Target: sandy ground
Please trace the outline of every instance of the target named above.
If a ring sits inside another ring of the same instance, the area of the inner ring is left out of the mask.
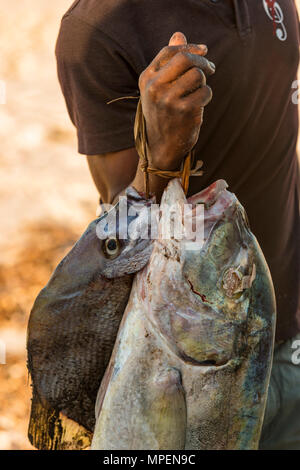
[[[0,365],[0,449],[31,449],[26,435],[31,393],[25,364],[26,358],[25,349],[26,327],[29,311],[38,292],[47,281],[53,269],[94,216],[97,202],[97,196],[87,169],[85,158],[77,155],[74,129],[69,121],[56,76],[54,49],[60,19],[72,0],[52,0],[48,2],[37,0],[0,0],[0,48],[1,52],[0,79],[6,82],[6,104],[0,105],[0,218],[1,222],[0,241],[0,363],[2,354],[1,345],[6,344],[6,365]]]
[[[54,47],[61,16],[71,4],[71,0],[52,0],[48,2],[37,0],[0,0],[0,38],[1,48],[0,80],[6,81],[6,104],[0,105],[0,218],[1,222],[0,241],[0,360],[1,356],[1,344],[6,343],[6,365],[0,365],[0,449],[31,449],[26,435],[31,392],[25,364],[25,350],[26,324],[31,306],[38,292],[47,281],[53,268],[95,215],[97,195],[92,183],[84,157],[77,155],[74,129],[70,123],[56,77]]]

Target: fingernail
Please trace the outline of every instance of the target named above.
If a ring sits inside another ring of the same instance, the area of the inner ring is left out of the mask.
[[[200,44],[197,46],[205,52],[209,51],[208,50],[207,46],[204,44]]]
[[[213,68],[214,71],[216,68],[215,64],[213,62],[209,61],[208,61],[210,66],[212,67],[210,68]]]
[[[169,44],[170,45],[185,45],[187,44],[187,40],[184,34],[180,32],[175,32],[170,39]]]

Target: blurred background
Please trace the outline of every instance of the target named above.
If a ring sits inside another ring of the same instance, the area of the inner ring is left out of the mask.
[[[52,0],[48,2],[41,0],[0,0],[0,80],[6,81],[6,104],[0,104],[0,218],[1,222],[0,239],[0,340],[6,343],[6,365],[0,365],[0,449],[30,449],[27,431],[31,392],[26,367],[25,341],[28,316],[33,302],[39,291],[47,281],[52,271],[95,215],[97,203],[97,194],[88,171],[85,157],[77,155],[74,129],[69,120],[57,79],[54,49],[61,17],[73,0]]]
[[[52,0],[48,2],[41,0],[0,0],[0,79],[6,83],[6,104],[0,104],[0,218],[1,222],[0,241],[0,340],[6,344],[6,365],[0,365],[0,449],[31,449],[27,434],[31,392],[26,366],[26,327],[29,313],[35,297],[48,280],[52,271],[95,215],[97,203],[97,194],[90,177],[84,157],[77,155],[74,129],[69,120],[57,79],[54,49],[61,17],[73,0]]]

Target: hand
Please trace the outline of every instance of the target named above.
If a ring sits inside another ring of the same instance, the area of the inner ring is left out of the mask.
[[[175,33],[171,38],[168,46],[162,49],[140,76],[139,83],[143,112],[145,117],[149,152],[148,156],[150,165],[163,170],[170,170],[179,168],[183,159],[194,146],[198,140],[200,128],[203,120],[203,109],[210,101],[212,97],[212,91],[206,83],[206,77],[215,72],[215,66],[204,57],[208,48],[204,45],[187,44],[185,36],[181,33]]]

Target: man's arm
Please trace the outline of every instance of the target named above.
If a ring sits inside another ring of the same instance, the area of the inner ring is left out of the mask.
[[[209,102],[212,96],[210,88],[206,84],[206,77],[214,72],[213,65],[203,57],[207,51],[206,46],[188,45],[185,36],[181,33],[175,33],[170,40],[169,45],[160,52],[140,77],[139,84],[148,137],[149,162],[151,166],[163,170],[175,170],[179,168],[183,159],[193,147],[197,141],[203,117],[203,109]],[[144,192],[144,179],[142,171],[138,163],[138,157],[135,147],[119,152],[87,157],[92,176],[104,202],[112,203],[119,193],[132,183],[138,191]],[[157,201],[159,201],[168,180],[152,174],[149,177],[151,193],[156,195]]]
[[[136,173],[138,162],[138,155],[135,148],[130,148],[121,151],[99,155],[95,155],[87,156],[87,159],[90,171],[95,184],[101,196],[102,202],[112,204],[118,195],[127,187],[132,183]]]

